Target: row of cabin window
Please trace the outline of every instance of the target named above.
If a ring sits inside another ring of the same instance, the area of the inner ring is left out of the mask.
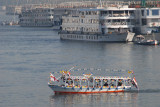
[[[156,16],[160,15],[160,9],[155,9],[153,10],[146,10],[146,15],[148,16],[153,15],[151,16]],[[142,17],[143,16],[145,16],[145,10],[141,10]]]
[[[68,31],[82,31],[80,27],[66,27],[68,28],[63,28],[63,30]],[[98,32],[100,30],[96,28],[83,28],[83,31],[86,32]]]
[[[160,19],[156,18],[157,19],[142,19],[142,25],[146,25],[150,23],[157,23],[159,26]]]
[[[37,22],[42,22],[40,23],[47,22],[52,22],[54,20],[52,19],[20,19],[20,21],[24,21],[28,22],[26,21],[31,22],[29,21],[34,22],[34,21]]]
[[[104,19],[100,21],[100,23],[111,22],[132,22],[136,20],[133,19]]]
[[[36,16],[34,17],[46,16],[53,16],[53,14],[49,14],[43,13],[45,14],[24,14],[21,16],[26,17],[31,17]]]
[[[63,23],[99,23],[99,19],[63,19]]]
[[[98,15],[100,13],[97,11],[85,11],[80,13],[83,15]]]
[[[96,36],[86,36],[86,39],[94,39],[95,40],[99,38]]]
[[[32,23],[28,24],[24,23],[26,24],[21,24],[25,26],[52,26],[50,23],[46,24],[45,22],[45,25],[43,23],[41,24],[36,24]]]
[[[75,35],[67,35],[67,38],[72,38],[83,39],[83,36]]]
[[[40,10],[36,9],[34,10],[30,10],[26,12],[34,13],[38,12],[36,13],[43,12],[54,12],[54,10],[52,9],[44,10],[46,9],[42,9]]]
[[[90,32],[98,32],[100,30],[96,28],[84,28],[83,31]]]
[[[67,38],[74,38],[77,39],[75,38],[79,39],[83,39],[83,36],[75,35],[67,35]],[[96,36],[86,36],[86,39],[91,39],[95,40],[99,38]]]
[[[135,13],[134,12],[134,10],[125,10],[119,11],[121,10],[115,11],[117,10],[113,11],[115,10],[110,10],[108,11],[101,11],[101,15],[107,15],[111,14],[109,15],[116,14],[126,14],[127,15]]]

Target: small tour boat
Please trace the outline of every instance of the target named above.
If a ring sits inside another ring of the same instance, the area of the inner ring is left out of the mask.
[[[129,74],[133,74],[127,77],[109,76],[94,76],[91,74],[83,74],[83,76],[72,76],[70,75],[70,71],[62,71],[61,73],[62,75],[58,78],[57,78],[52,74],[54,73],[50,73],[50,81],[49,79],[48,86],[56,93],[62,93],[79,94],[96,93],[101,93],[116,92],[120,92],[129,91],[135,88],[132,86],[135,86],[138,90],[138,85],[135,78],[133,71],[128,71]]]
[[[146,40],[144,36],[140,35],[139,34],[136,38],[136,42],[134,43],[141,45],[159,45],[159,41],[158,41],[154,39],[150,39]]]
[[[149,39],[151,40],[142,41],[138,41],[137,44],[144,45],[159,45],[159,41],[155,40],[153,40]]]

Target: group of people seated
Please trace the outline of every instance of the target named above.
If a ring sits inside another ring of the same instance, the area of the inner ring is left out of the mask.
[[[113,82],[117,80],[111,80],[110,84],[108,81],[105,82],[103,86],[116,86],[116,82]],[[117,86],[122,86],[122,80],[119,79],[118,82]]]
[[[115,79],[110,79],[112,80],[105,80],[102,82],[102,86],[107,86],[105,87],[110,86],[108,87],[113,86],[122,86],[123,84],[123,80],[120,79],[119,78],[117,82]],[[67,80],[65,84],[67,85],[65,86],[71,86],[71,87],[75,86],[79,86],[80,84],[77,82],[76,81],[73,85],[73,80]],[[95,85],[95,87],[98,87],[96,88],[101,87],[101,81],[99,80],[100,81],[96,80]],[[92,86],[93,86],[93,84],[89,84]],[[84,85],[87,86],[87,84]],[[64,78],[63,77],[63,79],[64,79]],[[64,82],[65,82],[65,81],[64,80]]]

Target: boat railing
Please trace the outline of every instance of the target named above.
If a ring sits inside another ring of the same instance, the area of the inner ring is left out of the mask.
[[[102,23],[102,26],[111,25],[132,25],[131,22],[111,22],[113,23],[109,22],[107,23]]]
[[[131,18],[136,16],[132,14],[127,15],[129,14],[112,14],[114,15],[110,14],[103,14],[100,16],[104,18],[105,17],[128,17]]]
[[[80,87],[80,85],[76,86],[72,85],[66,85],[67,88],[123,88],[127,85],[124,85],[118,86],[119,85],[115,86],[117,85],[113,86],[108,85],[110,86],[103,86],[105,85],[101,86],[102,85],[96,86],[90,86],[86,85],[86,86],[81,85]]]
[[[74,76],[68,76],[70,77],[65,77],[65,85],[61,86],[63,87],[64,86],[68,88],[82,88],[80,89],[85,88],[97,88],[95,89],[100,88],[121,88],[127,86],[128,82],[132,82],[130,80],[132,79],[129,77],[110,77],[112,78],[108,77],[89,77],[89,78],[81,76],[78,77]],[[64,81],[63,78],[62,81]]]

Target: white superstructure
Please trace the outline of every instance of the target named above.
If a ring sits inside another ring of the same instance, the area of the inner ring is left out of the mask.
[[[62,22],[62,16],[70,13],[70,11],[72,11],[76,10],[76,8],[84,8],[96,7],[98,4],[95,2],[63,2],[65,3],[55,4],[38,4],[26,5],[22,7],[22,14],[19,15],[19,22],[21,26],[28,27],[53,27],[53,29],[60,29],[60,26]]]
[[[140,34],[144,35],[146,39],[153,39],[160,40],[160,7],[154,7],[152,8],[145,7],[141,8],[137,8],[136,11],[135,15],[136,17],[136,30],[135,30],[137,34]]]
[[[54,16],[53,17],[54,11],[52,8],[37,8],[35,9],[27,10],[21,13],[23,14],[19,15],[19,22],[20,26],[31,27],[37,27],[35,26],[40,27],[49,27],[53,26],[53,22]]]
[[[145,34],[149,34],[153,32],[151,31],[156,31],[154,32],[158,31],[158,27],[160,27],[160,8],[156,7],[158,8],[153,7],[155,8],[141,8],[137,9],[138,12],[136,13],[138,18],[138,23],[139,23],[137,27],[139,26],[140,27],[139,31],[140,29],[140,33]]]
[[[79,40],[94,41],[100,41],[117,42],[121,42],[132,41],[134,36],[134,33],[132,33],[134,27],[135,27],[134,23],[135,19],[134,12],[135,12],[135,8],[128,8],[128,6],[122,5],[117,5],[115,6],[103,8],[98,8],[82,9],[78,9],[76,13],[73,13],[67,16],[62,17],[62,30],[59,34],[61,39]]]

